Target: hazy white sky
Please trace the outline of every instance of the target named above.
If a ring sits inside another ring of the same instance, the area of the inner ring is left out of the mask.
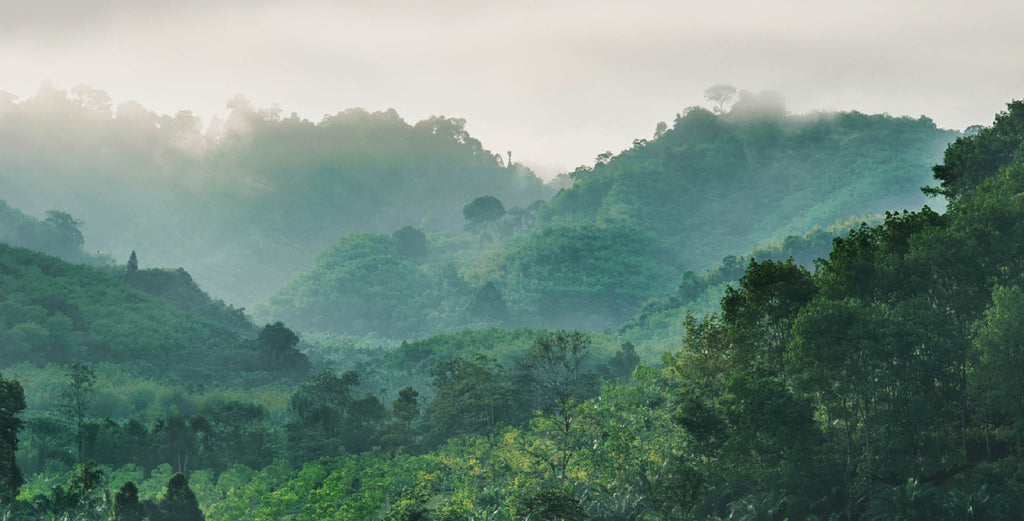
[[[932,117],[941,127],[961,129],[975,123],[987,124],[1009,99],[1024,97],[1024,3],[1017,0],[831,0],[760,1],[458,0],[433,1],[313,0],[50,0],[46,1],[0,0],[0,89],[25,98],[33,95],[45,78],[65,89],[84,83],[109,92],[116,102],[134,100],[161,114],[187,109],[205,117],[224,112],[225,102],[241,92],[259,107],[278,103],[285,114],[295,112],[312,120],[353,106],[379,111],[393,107],[410,123],[434,114],[466,118],[468,130],[494,152],[512,150],[514,159],[533,166],[546,177],[591,161],[601,151],[626,149],[636,137],[650,137],[658,121],[669,121],[688,105],[704,104],[703,89],[719,82],[754,91],[773,89],[786,95],[790,111],[849,110]]]

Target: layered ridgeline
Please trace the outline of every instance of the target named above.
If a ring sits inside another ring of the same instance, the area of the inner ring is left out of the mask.
[[[799,257],[806,250],[797,243],[814,243],[815,256],[825,253],[832,237],[858,225],[850,217],[922,207],[927,200],[919,188],[929,182],[931,169],[956,133],[936,128],[931,120],[850,113],[787,115],[783,106],[769,96],[746,95],[725,115],[694,107],[677,117],[672,128],[660,124],[653,140],[639,139],[621,155],[601,154],[594,167],[580,167],[571,174],[572,185],[547,202],[506,212],[499,202],[477,199],[464,207],[468,230],[481,238],[472,242],[426,233],[420,256],[399,255],[398,237],[351,235],[318,254],[314,268],[283,286],[258,313],[263,319],[282,319],[305,329],[357,335],[375,333],[393,337],[427,334],[482,324],[508,324],[554,327],[578,327],[596,331],[616,330],[653,297],[674,310],[668,314],[681,320],[683,304],[665,296],[682,282],[692,286],[694,274],[716,267],[724,257],[741,255],[788,239],[791,252]],[[728,277],[710,285],[721,290]],[[745,264],[728,271],[738,277]],[[803,255],[808,266],[814,256]]]
[[[632,148],[613,157],[609,152],[598,157],[595,166],[572,171],[573,189],[561,192],[538,213],[543,222],[605,224],[624,222],[649,230],[674,248],[679,266],[697,271],[713,267],[725,256],[742,254],[758,246],[859,215],[922,207],[928,201],[919,189],[931,181],[931,167],[940,160],[944,149],[958,133],[937,128],[931,119],[867,115],[856,112],[787,115],[782,99],[766,94],[742,96],[727,114],[717,114],[695,107],[678,116],[670,128],[660,123],[653,139],[636,139]]]
[[[585,333],[483,330],[407,343],[385,358],[392,366],[412,370],[450,355],[432,367],[429,382],[434,396],[427,402],[412,387],[400,390],[388,410],[352,392],[356,375],[324,373],[296,389],[286,441],[252,467],[233,465],[193,471],[189,483],[207,520],[438,519],[545,519],[610,520],[689,519],[908,519],[1017,521],[1024,506],[1020,454],[1024,450],[1022,385],[1024,285],[1024,103],[1014,102],[992,127],[955,143],[936,172],[940,191],[950,199],[948,210],[889,213],[880,224],[860,226],[837,241],[814,273],[786,260],[746,262],[739,283],[726,290],[719,315],[685,321],[685,337],[657,366],[641,365],[626,345],[601,369],[586,360],[600,346]],[[82,495],[94,498],[93,519],[120,507],[102,493],[143,477],[136,467],[124,467]],[[52,519],[28,509],[53,504],[25,492],[10,508],[23,519]],[[195,444],[192,454],[201,455],[206,444]],[[152,487],[137,499],[157,497]]]
[[[18,414],[39,395],[83,396],[88,366],[71,366],[63,383],[19,364],[0,375],[0,463],[0,515],[13,519],[173,519],[177,520],[470,519],[589,519],[593,520],[852,519],[1019,520],[1024,501],[1020,455],[1024,451],[1022,363],[1024,327],[1024,102],[1012,102],[991,127],[956,141],[935,171],[939,191],[951,202],[943,215],[929,209],[888,214],[877,224],[859,226],[836,240],[814,272],[787,260],[732,260],[720,269],[683,277],[674,295],[680,300],[737,274],[740,282],[724,290],[717,315],[683,320],[685,334],[657,364],[639,364],[634,346],[605,336],[572,331],[485,328],[411,341],[395,349],[369,349],[357,356],[379,371],[369,388],[363,370],[345,362],[305,380],[246,387],[264,399],[199,400],[200,388],[180,393],[154,416],[138,416],[154,400],[140,393],[111,419],[107,394],[76,414]],[[133,299],[171,309],[126,286],[125,278],[186,308],[194,299],[183,273],[120,268],[116,272],[71,265],[25,250],[0,250],[4,306],[3,316],[76,323],[66,295],[79,306],[110,301],[134,310]],[[407,229],[393,235],[354,235],[348,250],[373,249],[429,271],[452,250],[500,256],[460,237],[423,237]],[[789,253],[803,262],[820,250],[818,232],[780,243],[769,255]],[[220,344],[197,344],[184,354],[195,367],[215,367],[218,386],[228,362],[198,357]],[[263,329],[255,342],[292,341],[282,324]],[[116,374],[101,362],[97,386]],[[493,301],[476,312],[501,312]]]
[[[123,255],[133,249],[155,265],[184,267],[213,293],[241,306],[260,302],[297,272],[309,268],[314,255],[343,235],[358,231],[389,231],[411,224],[436,230],[462,229],[462,206],[477,196],[492,194],[511,206],[524,206],[554,194],[532,172],[518,164],[507,165],[468,134],[461,119],[434,117],[410,125],[392,110],[377,113],[354,108],[313,122],[293,116],[282,117],[278,109],[255,109],[240,97],[229,103],[230,115],[203,128],[199,119],[185,110],[172,116],[158,115],[131,101],[114,106],[107,93],[80,86],[68,93],[45,85],[36,96],[17,103],[0,97],[0,196],[12,206],[34,216],[56,208],[82,222],[89,240],[85,250]]]

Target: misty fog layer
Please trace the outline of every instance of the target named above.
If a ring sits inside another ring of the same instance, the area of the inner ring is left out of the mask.
[[[957,136],[927,119],[851,113],[792,115],[779,94],[744,92],[721,84],[707,91],[712,110],[691,106],[622,153],[606,152],[560,179],[564,190],[528,204],[515,196],[548,189],[475,142],[458,119],[435,118],[407,126],[394,114],[350,110],[315,125],[233,99],[234,116],[203,133],[190,115],[141,118],[140,131],[130,133],[99,90],[53,95],[58,103],[4,105],[2,186],[24,200],[0,205],[0,519],[26,520],[268,521],[534,519],[613,521],[760,519],[952,520],[1018,521],[1024,508],[1024,378],[1024,101],[1011,101],[992,125]],[[84,249],[91,224],[60,208],[24,214],[20,204],[64,195],[66,180],[112,240],[147,241],[203,265],[236,267],[241,281],[261,267],[279,277],[272,255],[329,242],[251,314],[211,298],[185,269],[148,267],[133,248],[124,261]],[[420,191],[487,178],[473,189],[507,188],[433,207],[401,184],[416,181],[410,162],[433,164],[436,177],[413,186]],[[319,237],[320,219],[345,218],[349,211],[365,229]],[[944,208],[895,209],[922,203],[925,192]],[[413,203],[416,224],[398,226]]]
[[[493,215],[484,218],[485,197],[465,206],[466,232],[460,236],[421,234],[415,254],[401,234],[351,234],[319,253],[313,268],[289,281],[264,305],[252,309],[260,320],[283,320],[307,331],[406,338],[487,325],[521,325],[606,331],[658,317],[665,320],[691,309],[717,305],[724,284],[735,281],[748,260],[794,256],[810,267],[814,258],[827,253],[831,239],[890,209],[920,209],[928,200],[919,188],[929,181],[931,168],[956,132],[938,129],[931,120],[852,113],[789,115],[781,94],[740,91],[735,104],[726,98],[711,111],[695,106],[678,115],[671,126],[659,123],[651,139],[638,139],[622,154],[601,153],[593,166],[582,166],[559,180],[572,185],[546,201],[505,212],[496,199]],[[636,338],[642,348],[662,338]]]
[[[0,105],[0,199],[33,216],[58,208],[84,223],[87,251],[99,250],[124,263],[130,250],[136,250],[144,266],[186,267],[211,293],[242,305],[259,302],[296,272],[309,267],[316,252],[348,233],[361,230],[389,231],[411,224],[435,230],[459,230],[462,226],[461,206],[485,193],[499,197],[510,206],[524,206],[553,194],[532,172],[517,164],[507,165],[464,131],[464,121],[437,116],[410,126],[394,111],[371,113],[355,108],[312,122],[282,115],[277,108],[255,110],[241,96],[229,102],[230,116],[206,126],[188,111],[161,117],[131,101],[114,106],[107,93],[81,86],[69,93],[44,86],[36,96],[19,103],[6,99]]]

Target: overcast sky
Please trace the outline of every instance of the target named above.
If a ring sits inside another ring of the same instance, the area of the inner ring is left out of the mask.
[[[843,110],[931,117],[942,127],[961,129],[975,123],[988,124],[1009,99],[1024,97],[1024,3],[1017,0],[838,0],[754,1],[456,0],[430,1],[118,0],[0,0],[0,89],[24,98],[34,95],[45,78],[63,90],[84,83],[109,92],[116,102],[134,100],[161,114],[187,109],[205,117],[225,112],[225,102],[241,93],[259,107],[277,103],[286,115],[294,111],[312,120],[353,106],[377,111],[393,107],[410,123],[434,114],[466,118],[468,130],[493,152],[513,151],[513,159],[531,165],[546,177],[591,161],[600,151],[626,149],[634,138],[651,136],[658,121],[669,121],[689,105],[704,104],[703,89],[720,82],[753,91],[776,90],[785,95],[790,111]]]

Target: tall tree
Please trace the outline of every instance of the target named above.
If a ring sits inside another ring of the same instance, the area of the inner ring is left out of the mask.
[[[493,238],[496,234],[498,221],[505,215],[506,211],[501,201],[497,198],[493,196],[487,195],[475,199],[463,208],[463,215],[468,222],[466,227],[470,230],[489,233]]]
[[[419,392],[408,386],[399,392],[398,396],[392,403],[389,413],[390,420],[385,427],[385,431],[382,437],[382,444],[387,447],[410,447],[415,443],[418,432],[413,426],[413,422],[419,417],[420,413],[417,399]]]
[[[423,231],[411,226],[406,226],[392,233],[392,240],[394,241],[396,250],[399,255],[415,259],[419,259],[426,256],[427,252],[427,238]]]
[[[167,485],[164,497],[160,500],[159,507],[165,521],[201,521],[205,519],[195,495],[189,486],[184,474],[178,473],[171,478]]]
[[[17,496],[18,490],[23,482],[23,478],[15,459],[18,443],[18,434],[22,427],[22,420],[18,417],[26,407],[24,392],[19,382],[12,380],[4,379],[0,374],[0,505],[10,502]]]
[[[65,212],[57,210],[48,210],[45,223],[51,234],[55,243],[54,246],[61,255],[73,255],[81,250],[84,244],[84,236],[80,229],[83,223],[69,214]]]
[[[531,375],[536,387],[540,407],[551,415],[554,430],[556,454],[546,458],[547,462],[557,473],[560,479],[565,479],[568,466],[580,447],[575,421],[577,404],[590,395],[597,380],[595,374],[586,372],[586,365],[591,355],[592,340],[588,335],[577,330],[569,331],[562,330],[542,335],[532,344],[527,355],[519,360],[520,369]]]
[[[426,435],[426,444],[440,443],[450,437],[466,434],[476,434],[493,435],[499,425],[509,423],[512,418],[512,404],[511,389],[504,371],[494,360],[478,354],[475,358],[468,360],[458,357],[437,363],[431,370],[431,385],[436,394],[427,409],[425,414],[429,429]]]
[[[289,371],[303,376],[308,373],[309,363],[305,355],[296,349],[300,339],[292,330],[285,326],[281,321],[271,324],[267,324],[258,335],[256,341],[262,351],[267,367],[271,369]]]
[[[339,377],[331,371],[323,371],[315,376],[311,382],[303,385],[292,396],[289,404],[296,420],[288,426],[290,443],[296,454],[304,458],[336,455],[342,446],[350,452],[360,452],[368,450],[379,442],[379,437],[387,416],[387,410],[375,396],[367,395],[359,398],[353,397],[353,388],[359,385],[359,375],[354,371],[348,371]]]
[[[1018,455],[1024,451],[1024,382],[1020,375],[1024,373],[1024,319],[1024,292],[1017,286],[1009,287],[995,286],[993,293],[993,304],[985,313],[984,319],[978,325],[975,343],[978,349],[977,361],[972,375],[973,387],[978,396],[989,423],[1002,432],[1002,437],[1015,447]]]
[[[713,111],[717,114],[721,114],[725,112],[725,105],[736,95],[737,89],[731,85],[721,84],[717,84],[704,91],[705,99],[714,103]]]
[[[135,250],[132,250],[128,261],[126,267],[126,275],[130,276],[134,274],[138,271],[138,261],[137,256]]]
[[[83,457],[84,441],[84,424],[95,393],[96,375],[90,365],[76,362],[71,364],[66,373],[67,383],[61,394],[60,408],[71,416],[75,421],[78,461],[84,463]]]
[[[128,481],[123,486],[116,494],[114,500],[114,504],[113,521],[142,521],[145,517],[144,505],[139,502],[138,489],[132,481]]]
[[[741,331],[740,337],[746,340],[738,346],[742,351],[738,353],[751,364],[768,366],[784,381],[787,377],[785,350],[792,338],[791,327],[801,307],[811,300],[817,291],[810,274],[804,267],[795,264],[791,258],[786,263],[771,261],[758,262],[753,258],[745,273],[739,282],[740,290],[728,286],[722,302],[723,318],[725,323]]]
[[[942,163],[933,168],[934,176],[940,183],[940,187],[930,187],[925,189],[926,193],[941,194],[952,200],[956,200],[971,191],[986,179],[996,174],[1001,167],[1009,165],[1024,156],[1024,101],[1016,100],[1007,104],[1007,109],[996,115],[994,125],[984,128],[972,135],[962,137],[947,148]]]
[[[477,292],[469,307],[469,312],[475,317],[492,322],[502,323],[508,318],[508,309],[506,304],[500,291],[492,282],[488,281]]]

